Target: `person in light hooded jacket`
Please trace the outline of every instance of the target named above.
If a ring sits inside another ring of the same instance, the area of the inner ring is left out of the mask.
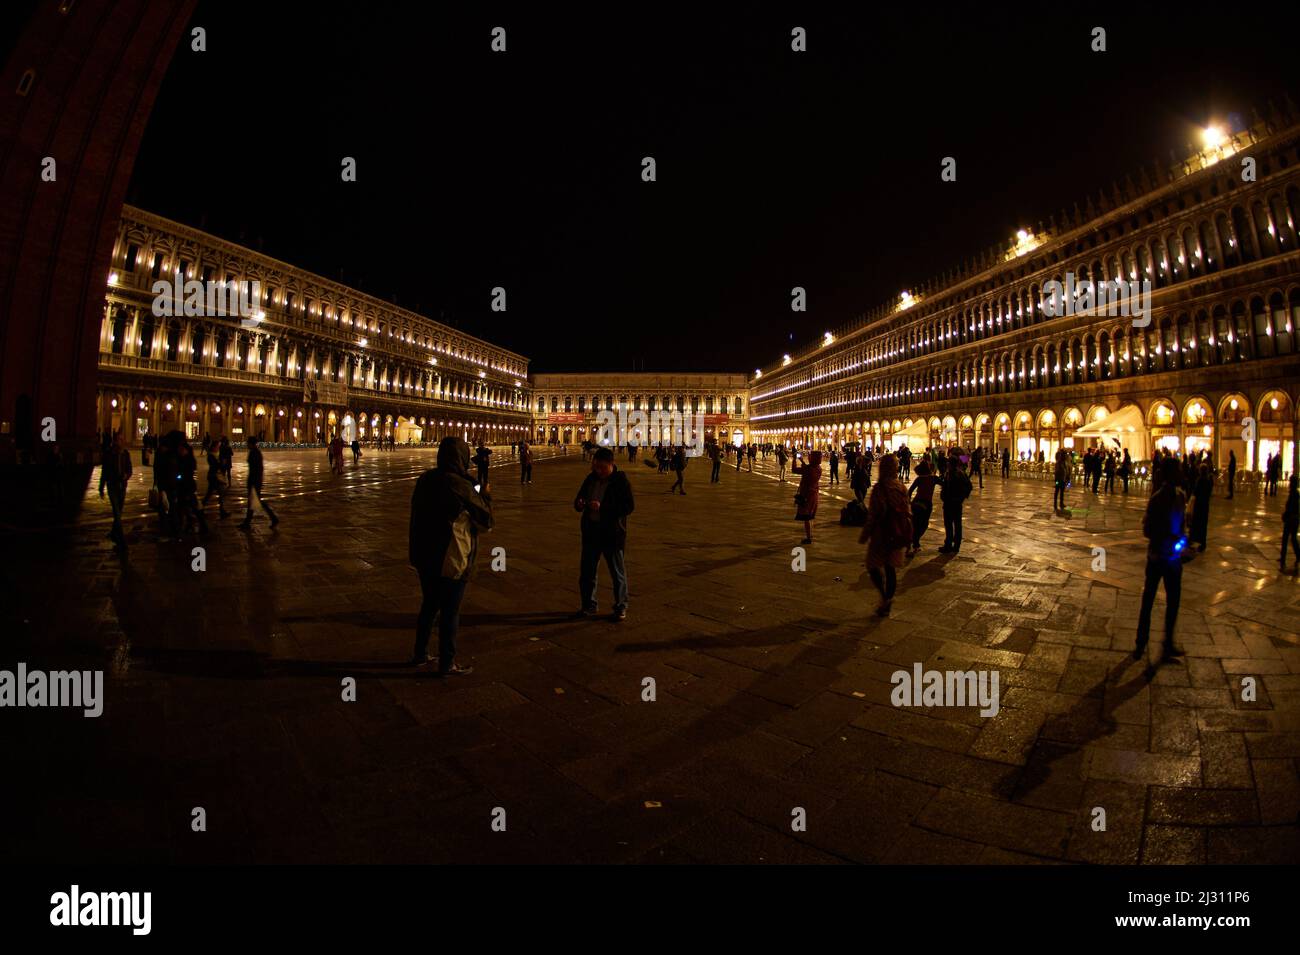
[[[492,507],[488,484],[476,485],[470,475],[471,460],[468,443],[458,437],[443,438],[436,457],[436,468],[426,471],[417,481],[412,497],[409,527],[409,562],[419,574],[422,597],[411,666],[422,667],[433,662],[427,651],[434,622],[439,622],[438,676],[469,674],[473,669],[455,663],[460,607],[474,570],[479,532],[493,528]]]

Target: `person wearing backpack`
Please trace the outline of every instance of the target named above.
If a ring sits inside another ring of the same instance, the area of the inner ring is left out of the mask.
[[[627,519],[634,509],[632,489],[626,473],[617,469],[612,450],[601,446],[594,454],[591,469],[574,499],[574,509],[582,514],[581,521],[580,593],[582,605],[578,616],[591,617],[597,613],[597,574],[599,562],[603,556],[610,572],[614,591],[614,621],[626,620],[628,599],[628,585],[624,555],[627,533]]]
[[[879,478],[871,490],[867,506],[867,518],[859,538],[859,544],[867,544],[866,565],[870,577],[882,597],[876,610],[877,616],[887,616],[890,612],[897,582],[896,570],[903,566],[906,548],[913,538],[912,522],[907,489],[897,478],[899,467],[897,459],[892,455],[883,455],[879,461]],[[917,465],[919,473],[923,465]]]
[[[964,501],[971,494],[972,486],[961,459],[954,449],[948,460],[948,472],[941,491],[945,529],[945,543],[940,549],[940,553],[949,553],[956,555],[960,549],[962,537],[962,513]]]
[[[1147,558],[1134,655],[1135,659],[1141,659],[1148,643],[1152,611],[1157,590],[1163,581],[1166,596],[1165,639],[1161,660],[1165,662],[1184,655],[1174,646],[1174,632],[1181,594],[1182,563],[1191,554],[1185,533],[1186,515],[1186,497],[1180,485],[1180,464],[1175,458],[1167,457],[1159,462],[1161,482],[1149,500],[1143,520],[1143,534],[1148,539]]]
[[[427,651],[435,619],[439,623],[438,672],[439,677],[472,673],[472,668],[455,663],[460,606],[474,569],[479,531],[492,530],[493,518],[489,485],[484,484],[477,491],[470,475],[470,451],[467,442],[451,435],[440,442],[435,468],[425,472],[417,481],[411,500],[408,546],[409,562],[419,575],[422,600],[417,622],[412,666],[423,667],[433,662]]]

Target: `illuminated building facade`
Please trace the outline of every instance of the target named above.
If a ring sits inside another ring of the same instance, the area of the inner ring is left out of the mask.
[[[539,443],[578,444],[585,440],[600,441],[600,414],[604,410],[631,422],[634,411],[644,413],[648,422],[655,413],[664,418],[666,411],[689,417],[695,433],[702,422],[703,434],[692,434],[696,440],[716,439],[737,444],[749,439],[748,384],[744,374],[675,374],[639,373],[617,374],[576,374],[536,374],[532,380],[532,441]],[[662,433],[653,436],[649,425],[631,425],[631,439],[645,445],[672,440],[671,430],[661,427]]]
[[[1141,461],[1163,446],[1178,451],[1208,449],[1221,466],[1234,451],[1241,468],[1258,469],[1270,455],[1282,454],[1286,473],[1295,470],[1300,366],[1296,335],[1300,320],[1300,128],[1294,115],[1274,114],[1235,134],[1206,129],[1203,150],[1173,167],[1144,172],[1049,226],[1020,232],[1010,244],[901,297],[751,377],[751,423],[757,439],[812,444],[857,441],[875,446],[955,444],[1050,460],[1059,447],[1126,447]],[[1099,307],[1059,315],[1044,306],[1044,289],[1071,274],[1076,281],[1150,282],[1149,313],[1130,316]]]
[[[271,442],[314,443],[339,435],[346,441],[394,436],[397,441],[435,441],[450,433],[494,444],[509,444],[526,436],[529,423],[528,359],[419,315],[235,244],[129,206],[125,207],[113,251],[99,346],[98,422],[101,429],[121,430],[130,444],[139,444],[146,431],[159,435],[178,428],[191,437],[226,435],[238,443],[251,434]]]

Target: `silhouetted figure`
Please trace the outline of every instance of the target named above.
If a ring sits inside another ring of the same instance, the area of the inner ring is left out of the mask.
[[[598,609],[597,592],[597,574],[599,562],[603,558],[611,575],[614,592],[614,620],[621,621],[627,617],[628,585],[625,562],[627,519],[635,509],[631,485],[625,473],[617,469],[612,452],[602,447],[594,455],[590,472],[584,480],[574,501],[574,509],[580,513],[581,546],[579,587],[582,607],[578,614],[585,617],[594,616]]]
[[[1159,461],[1160,483],[1149,500],[1143,520],[1143,532],[1148,541],[1147,558],[1134,657],[1141,659],[1148,643],[1152,610],[1158,586],[1163,582],[1166,596],[1165,639],[1161,660],[1169,660],[1183,655],[1174,647],[1174,634],[1181,592],[1182,565],[1188,544],[1184,532],[1186,499],[1179,483],[1179,462],[1170,456]]]
[[[1280,565],[1282,571],[1286,571],[1286,558],[1289,543],[1297,559],[1296,571],[1300,573],[1300,539],[1298,539],[1298,530],[1300,530],[1300,494],[1297,475],[1293,474],[1289,482],[1289,492],[1282,515],[1282,541]]]
[[[264,464],[259,440],[255,437],[249,437],[247,442],[248,448],[247,471],[247,510],[245,519],[238,525],[240,529],[250,530],[254,514],[254,499],[267,516],[273,529],[279,522],[279,518],[263,498]]]

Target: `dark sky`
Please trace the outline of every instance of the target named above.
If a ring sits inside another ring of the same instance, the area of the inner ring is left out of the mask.
[[[1091,5],[1086,13],[905,5],[907,18],[862,3],[859,19],[810,18],[794,3],[786,16],[734,7],[723,16],[653,4],[596,14],[468,14],[374,3],[304,6],[203,1],[193,22],[207,29],[208,52],[179,48],[145,134],[128,201],[263,251],[443,320],[531,357],[533,370],[750,371],[1047,216],[1193,139],[1197,126],[1260,106],[1287,89],[1297,101],[1297,21],[1282,8],[1240,3],[1212,14],[1165,4],[1149,15]],[[809,312],[790,312],[790,288],[807,287]],[[490,312],[490,288],[507,288],[508,313]],[[809,52],[790,52],[790,29],[807,28]],[[357,158],[359,182],[340,181],[341,157]],[[943,156],[957,158],[958,182],[939,182]],[[1108,29],[1108,52],[1090,52],[1090,30]],[[508,52],[490,52],[490,30],[507,28]],[[641,182],[641,157],[655,157],[659,181]]]

